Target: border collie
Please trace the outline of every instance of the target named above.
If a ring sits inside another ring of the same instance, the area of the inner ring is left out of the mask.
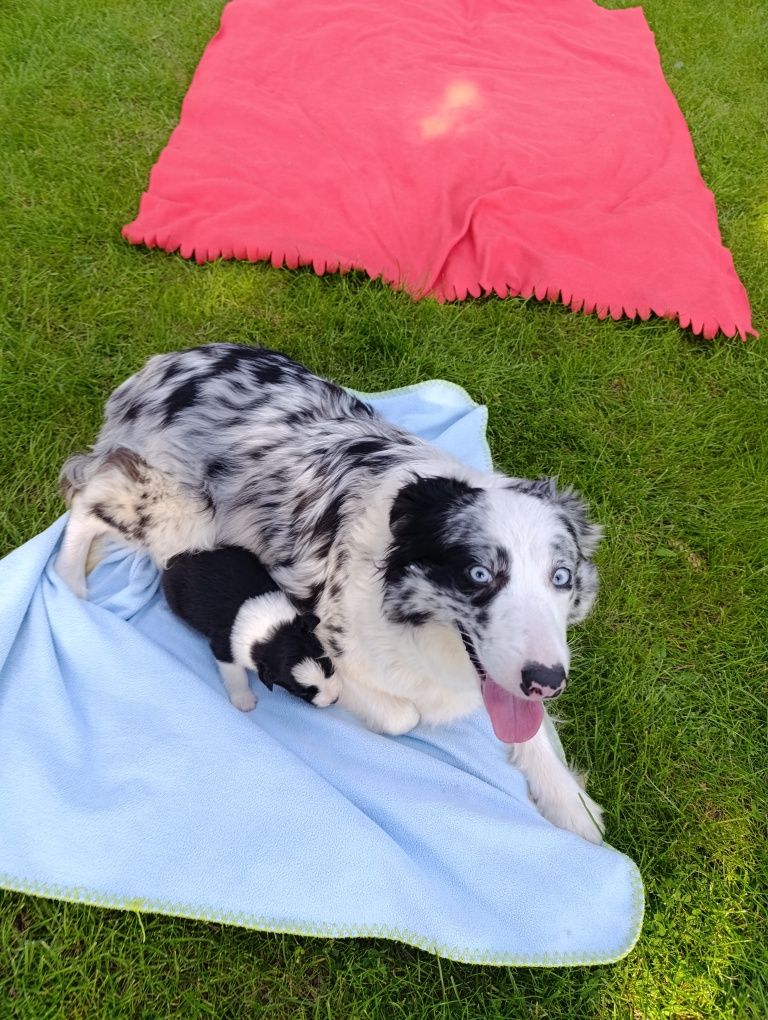
[[[570,663],[566,627],[585,618],[597,594],[597,573],[591,557],[601,537],[579,496],[550,480],[532,481],[474,469],[384,419],[363,401],[276,351],[228,344],[213,344],[155,357],[116,390],[107,402],[104,425],[90,453],[69,458],[60,479],[72,511],[56,566],[75,593],[86,595],[85,567],[92,539],[106,532],[148,552],[161,567],[178,553],[229,544],[251,549],[297,609],[319,616],[317,636],[333,660],[341,687],[340,703],[380,733],[403,734],[418,724],[444,724],[485,706],[497,736],[511,746],[511,759],[527,777],[531,796],[546,819],[599,843],[601,811],[560,758],[544,720],[544,702],[563,692]]]
[[[275,684],[321,708],[337,701],[341,688],[331,663],[314,632],[320,619],[312,614],[299,614],[274,582],[257,557],[242,548],[227,546],[196,553],[182,553],[172,559],[162,576],[162,587],[171,610],[186,623],[207,637],[232,705],[243,711],[254,709],[257,700],[250,687],[246,670],[254,670],[270,691]]]

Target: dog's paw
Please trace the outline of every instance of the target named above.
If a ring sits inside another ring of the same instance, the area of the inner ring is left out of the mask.
[[[407,733],[417,726],[421,718],[419,711],[414,704],[406,699],[392,697],[387,700],[386,713],[380,725],[377,729],[386,735],[397,736]]]
[[[245,691],[230,694],[230,701],[233,706],[243,712],[247,712],[253,710],[257,703],[257,698],[250,689]]]
[[[318,707],[326,707],[335,703],[339,699],[342,689],[341,681],[337,676],[333,675],[324,679],[321,684],[317,684],[319,690],[311,702]]]
[[[603,842],[604,827],[603,822],[603,810],[579,785],[574,778],[573,785],[569,784],[568,789],[550,793],[546,796],[540,796],[535,802],[541,814],[556,826],[572,832],[593,843],[599,844]]]

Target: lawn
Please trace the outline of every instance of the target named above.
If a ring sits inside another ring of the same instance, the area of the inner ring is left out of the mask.
[[[448,306],[412,301],[358,275],[338,278],[239,264],[197,266],[168,255],[130,248],[118,232],[132,216],[152,163],[167,138],[199,55],[217,25],[221,5],[210,0],[9,0],[0,34],[1,349],[0,378],[0,554],[25,541],[61,513],[55,478],[65,456],[93,440],[107,393],[153,353],[215,340],[271,344],[355,389],[378,390],[432,377],[453,379],[490,408],[490,438],[497,465],[517,475],[556,474],[583,490],[608,532],[600,557],[603,588],[594,616],[574,634],[573,682],[563,703],[565,749],[590,775],[591,792],[606,808],[609,840],[639,863],[647,889],[646,922],[638,945],[626,959],[610,966],[561,970],[477,967],[449,962],[385,940],[338,941],[273,935],[172,918],[109,911],[0,892],[0,1017],[49,1018],[386,1018],[707,1019],[768,1017],[766,766],[768,551],[768,375],[764,340],[700,340],[666,322],[602,322],[534,301],[489,299]],[[645,5],[667,75],[690,125],[703,175],[716,196],[724,239],[749,290],[756,328],[768,331],[768,61],[768,9],[762,0],[651,0]]]

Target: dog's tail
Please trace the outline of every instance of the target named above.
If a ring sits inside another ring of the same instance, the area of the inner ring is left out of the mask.
[[[61,486],[70,507],[70,516],[59,562],[59,572],[75,591],[82,590],[90,546],[97,537],[105,535],[149,554],[158,567],[163,568],[170,558],[180,552],[212,548],[215,536],[214,508],[208,493],[180,483],[172,475],[149,464],[135,452],[123,447],[117,447],[100,456],[90,454],[73,456],[65,464],[61,473]]]
[[[59,490],[67,505],[71,505],[73,496],[84,487],[88,479],[93,474],[93,470],[97,465],[93,462],[97,459],[91,454],[74,454],[66,460],[59,474]]]
[[[150,467],[144,459],[134,452],[124,447],[115,447],[102,456],[91,453],[73,455],[66,460],[59,474],[59,488],[66,502],[70,505],[74,496],[86,487],[91,480],[98,475],[109,474],[120,476],[127,483],[138,484],[146,482],[153,477],[160,478],[162,474]]]

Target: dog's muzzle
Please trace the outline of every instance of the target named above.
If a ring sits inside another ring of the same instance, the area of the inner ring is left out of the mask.
[[[558,697],[566,687],[566,674],[563,665],[547,666],[537,662],[527,662],[522,669],[522,691],[528,697],[539,697],[543,699],[550,699]]]

